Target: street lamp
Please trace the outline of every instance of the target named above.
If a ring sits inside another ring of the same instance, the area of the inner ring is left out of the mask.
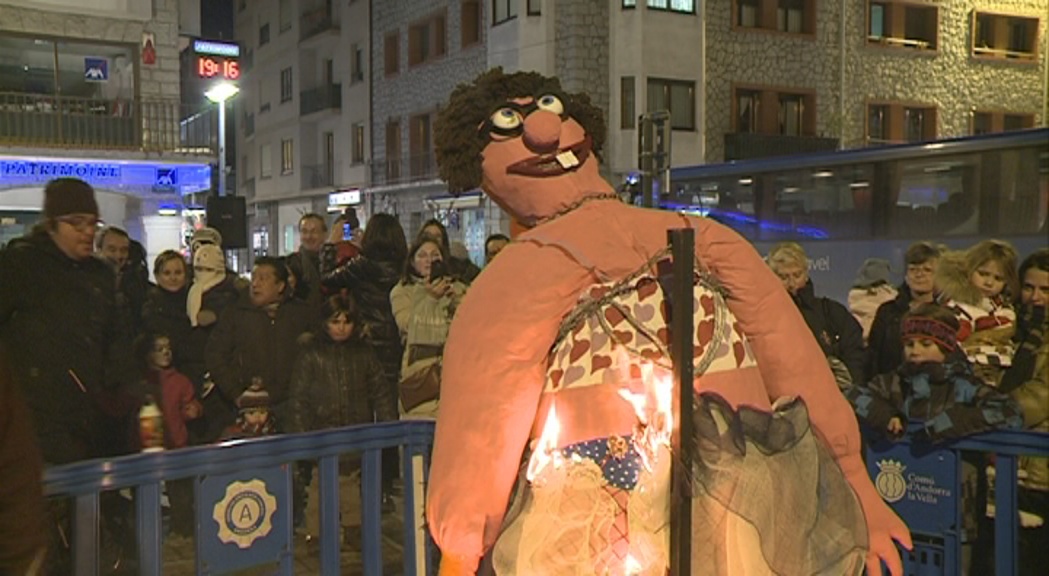
[[[205,92],[205,96],[211,101],[218,105],[218,129],[219,149],[218,153],[219,159],[219,196],[222,197],[226,195],[226,176],[225,172],[226,156],[226,137],[225,114],[225,105],[227,100],[235,95],[239,92],[239,88],[233,84],[226,82],[221,82]]]

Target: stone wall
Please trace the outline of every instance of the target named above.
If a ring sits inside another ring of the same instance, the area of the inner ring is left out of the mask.
[[[463,50],[461,46],[461,13],[459,0],[404,0],[398,1],[372,2],[371,21],[371,69],[372,77],[371,156],[374,160],[385,159],[386,124],[390,118],[399,118],[401,122],[401,155],[406,158],[410,152],[408,142],[409,118],[413,115],[428,112],[435,112],[447,99],[451,92],[458,84],[472,80],[486,68],[487,57],[485,38],[489,27],[488,2],[481,2],[481,41]],[[438,59],[414,66],[408,67],[408,31],[411,24],[442,9],[446,11],[446,54]],[[399,31],[399,73],[390,77],[385,76],[385,35],[395,29]]]
[[[556,7],[555,38],[555,75],[559,77],[563,88],[568,92],[584,92],[589,95],[593,103],[601,109],[605,118],[610,120],[609,69],[609,2],[586,0],[560,0]]]
[[[927,104],[937,107],[937,135],[941,138],[969,135],[971,114],[974,109],[1036,114],[1036,125],[1044,124],[1044,83],[1047,65],[1045,43],[1048,0],[943,0],[928,3],[939,6],[938,50],[922,52],[910,49],[874,47],[867,44],[867,2],[859,0],[846,3],[817,0],[816,35],[806,36],[732,27],[732,2],[705,2],[707,19],[706,118],[707,162],[721,162],[724,158],[724,134],[732,131],[733,85],[744,84],[816,91],[816,134],[837,138],[844,132],[844,147],[865,146],[866,104],[873,100]],[[1036,63],[977,60],[970,56],[972,14],[974,10],[1040,17],[1039,58]],[[847,5],[845,29],[844,119],[841,113],[841,5]]]
[[[152,1],[154,11],[152,20],[144,21],[90,16],[0,5],[0,35],[9,32],[50,37],[132,44],[141,47],[143,32],[154,33],[157,58],[155,65],[142,65],[140,54],[136,59],[136,65],[139,75],[139,96],[145,100],[167,99],[178,100],[180,93],[178,38],[178,0],[138,0],[144,2]]]

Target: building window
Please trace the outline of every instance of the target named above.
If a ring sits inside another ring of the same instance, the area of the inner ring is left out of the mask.
[[[387,122],[386,127],[385,151],[386,155],[386,175],[387,181],[397,181],[400,177],[401,147],[401,139],[400,122],[396,119],[392,119]]]
[[[972,117],[971,134],[976,135],[1034,128],[1034,114],[1026,114],[983,111],[975,111]]]
[[[938,46],[938,9],[935,5],[923,4],[911,4],[889,0],[868,0],[868,31],[867,38],[868,44],[923,50],[936,50]]]
[[[636,7],[636,0],[623,0],[622,3],[622,7],[625,9],[632,9]]]
[[[357,44],[352,44],[351,49],[352,58],[351,65],[351,82],[359,82],[364,80],[364,59],[363,48]]]
[[[281,175],[291,174],[294,170],[294,153],[293,140],[291,139],[281,140]]]
[[[279,33],[282,33],[291,29],[292,25],[294,10],[294,5],[292,0],[279,0]]]
[[[517,14],[517,8],[516,4],[517,0],[492,0],[493,10],[493,26],[500,24],[511,19],[516,18]]]
[[[479,0],[466,0],[461,5],[461,47],[464,48],[480,42],[481,34],[481,6]]]
[[[527,15],[541,15],[541,8],[542,0],[527,0]]]
[[[292,68],[290,67],[281,70],[280,77],[280,102],[282,103],[290,101],[293,97],[293,75]]]
[[[794,88],[762,87],[739,87],[734,90],[732,115],[734,121],[733,132],[738,133],[748,133],[793,136],[814,136],[816,127],[815,104],[815,93]]]
[[[351,162],[354,164],[363,164],[365,155],[365,129],[363,123],[354,123],[351,128],[352,137],[351,152]]]
[[[260,26],[259,31],[259,41],[258,45],[261,47],[262,46],[269,43],[270,39],[270,35],[269,22]]]
[[[732,0],[733,8],[733,23],[736,28],[746,28],[809,35],[814,34],[816,23],[816,0]]]
[[[1000,58],[1033,61],[1037,56],[1037,40],[1039,24],[1039,18],[987,13],[973,12],[972,55],[987,58]]]
[[[647,0],[646,5],[649,9],[660,10],[666,10],[675,12],[694,14],[694,0]]]
[[[413,116],[410,120],[409,128],[410,168],[412,177],[423,178],[431,175],[433,162],[432,151],[431,119],[429,114]]]
[[[443,12],[409,26],[408,36],[408,65],[415,66],[446,55],[446,18]]]
[[[389,76],[399,73],[399,32],[395,31],[384,36],[384,75]]]
[[[634,76],[623,76],[621,80],[620,105],[621,125],[621,129],[631,129],[635,128],[636,105],[635,80]]]
[[[881,103],[868,103],[867,108],[867,144],[875,144],[930,141],[935,139],[937,134],[937,107],[921,104]]]
[[[272,158],[271,145],[267,143],[260,146],[259,152],[260,158],[259,164],[260,166],[260,178],[270,178],[272,175]]]
[[[671,128],[679,130],[695,130],[695,83],[691,81],[667,80],[663,79],[649,78],[647,84],[647,111],[670,110]]]
[[[737,89],[735,97],[736,111],[736,123],[735,132],[740,133],[755,133],[759,132],[760,109],[761,93],[755,90]]]

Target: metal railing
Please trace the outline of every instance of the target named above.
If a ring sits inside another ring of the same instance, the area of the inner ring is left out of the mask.
[[[322,6],[313,10],[306,12],[301,16],[300,23],[300,42],[327,31],[332,30],[339,30],[339,25],[332,11],[325,6]]]
[[[327,109],[341,109],[341,84],[329,84],[302,91],[300,94],[300,116],[304,116]]]
[[[301,188],[305,190],[333,186],[334,182],[334,166],[330,164],[321,164],[317,165],[307,165],[302,167],[301,182]]]
[[[10,146],[136,150],[155,152],[180,152],[196,154],[213,154],[217,148],[216,112],[211,106],[202,109],[186,107],[176,99],[134,100],[84,98],[58,95],[0,92],[0,144]]]
[[[390,185],[435,180],[438,176],[436,161],[433,152],[422,154],[417,154],[404,157],[390,158],[373,158],[371,165],[371,181],[373,185]]]
[[[966,437],[955,441],[936,445],[906,441],[891,443],[867,435],[872,442],[867,451],[867,468],[880,494],[909,526],[915,548],[909,552],[901,550],[906,574],[956,574],[960,570],[964,537],[962,523],[962,452],[993,455],[995,471],[993,502],[994,510],[995,575],[1008,576],[1016,575],[1019,539],[1018,474],[1018,456],[1049,457],[1049,432],[999,430]],[[912,434],[922,429],[921,423],[911,423],[909,429]]]
[[[320,544],[320,574],[338,574],[340,562],[339,514],[339,455],[363,451],[361,472],[362,550],[364,574],[382,574],[380,500],[381,496],[382,448],[401,448],[404,484],[403,521],[403,574],[429,574],[434,563],[430,551],[432,544],[422,523],[422,508],[434,427],[432,422],[406,421],[343,428],[305,434],[282,435],[172,451],[134,455],[106,461],[95,460],[51,468],[45,472],[44,495],[53,498],[68,497],[73,499],[73,540],[71,544],[76,576],[95,574],[99,559],[99,501],[101,492],[129,488],[134,490],[139,574],[161,575],[163,563],[161,500],[162,482],[188,478],[195,481],[194,502],[200,528],[197,535],[196,573],[200,575],[230,562],[229,553],[253,560],[270,548],[276,557],[265,558],[258,563],[278,562],[282,576],[293,574],[293,540],[291,494],[292,471],[300,460],[319,460],[319,480]],[[225,477],[249,477],[256,490],[237,493],[259,502],[273,497],[271,529],[258,539],[223,548],[212,557],[208,542],[222,539],[223,524],[212,516],[213,506],[221,505],[240,484],[225,484]],[[201,501],[205,481],[219,480],[218,491],[227,495],[220,502]]]

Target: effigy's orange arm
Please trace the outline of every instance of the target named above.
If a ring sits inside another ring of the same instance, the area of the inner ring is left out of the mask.
[[[452,557],[462,573],[472,573],[484,552],[495,542],[537,411],[544,382],[547,357],[562,318],[575,304],[582,289],[592,281],[589,273],[560,250],[525,241],[509,245],[474,282],[456,313],[445,349],[441,395],[427,499],[427,522],[434,539],[444,555]]]

